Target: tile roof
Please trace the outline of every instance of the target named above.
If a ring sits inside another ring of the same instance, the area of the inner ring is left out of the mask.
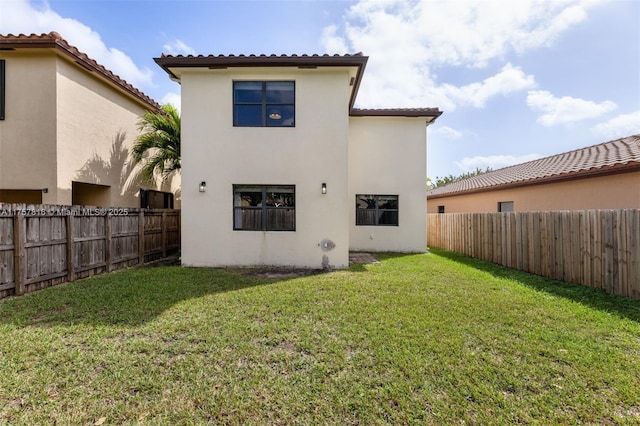
[[[454,182],[427,192],[427,198],[438,198],[447,196],[486,191],[565,180],[630,171],[640,171],[640,135],[634,135],[619,139],[547,157],[507,167]]]
[[[369,58],[361,52],[353,54],[335,55],[323,54],[295,54],[289,55],[283,54],[279,55],[275,54],[223,55],[215,55],[211,54],[207,55],[170,55],[162,53],[160,57],[153,60],[167,72],[167,67],[178,67],[182,66],[195,67],[232,67],[275,66],[339,66],[343,65],[348,66],[365,66]]]
[[[86,54],[80,51],[74,46],[70,45],[61,35],[56,32],[51,32],[47,34],[32,34],[28,35],[22,34],[15,35],[11,34],[4,35],[0,35],[0,50],[11,50],[25,48],[54,48],[67,56],[73,61],[88,71],[95,72],[104,79],[118,87],[120,90],[125,92],[137,99],[144,104],[150,109],[160,110],[160,105],[154,100],[132,85],[97,62]]]
[[[290,55],[284,54],[276,55],[278,54],[251,54],[247,55],[243,54],[235,55],[234,54],[228,55],[221,55],[223,54],[215,55],[211,54],[207,55],[191,55],[193,54],[185,55],[168,55],[164,53],[161,54],[161,58],[214,58],[224,60],[236,59],[245,60],[252,60],[257,59],[262,60],[266,58],[287,58],[291,59],[310,58],[342,58],[355,57],[368,58],[361,51],[353,54],[343,54],[345,55],[335,54],[332,55],[328,54],[294,54]]]
[[[321,55],[315,54],[309,55],[305,54],[301,55],[267,55],[263,54],[237,55],[167,55],[163,53],[159,58],[153,60],[173,78],[177,78],[170,68],[178,68],[193,67],[214,69],[218,68],[239,67],[278,67],[293,66],[303,68],[315,68],[319,66],[357,66],[359,76],[366,65],[368,58],[360,52],[355,54],[335,55]]]

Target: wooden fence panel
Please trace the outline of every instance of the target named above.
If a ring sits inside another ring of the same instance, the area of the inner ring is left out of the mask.
[[[429,246],[442,248],[553,279],[570,282],[601,289],[613,294],[640,299],[640,209],[622,210],[559,211],[549,212],[483,213],[427,214],[427,239]]]
[[[636,299],[640,298],[640,255],[637,253],[640,253],[640,210],[633,210],[629,212],[630,223],[628,226],[629,230],[628,234],[629,240],[628,246],[630,255],[629,267],[630,265],[629,274],[630,297]]]
[[[148,261],[164,257],[180,249],[180,210],[101,209],[78,206],[7,204],[0,203],[0,298],[27,293],[65,282],[132,266],[144,259]]]
[[[139,214],[124,216],[113,216],[111,219],[111,266],[112,270],[116,270],[132,266],[138,263],[139,256],[138,249],[138,230]]]
[[[14,265],[15,267],[14,257],[13,217],[5,216],[0,216],[0,299],[14,292],[15,287],[14,274]]]

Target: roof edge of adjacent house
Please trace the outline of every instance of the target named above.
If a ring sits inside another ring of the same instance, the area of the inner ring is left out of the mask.
[[[444,186],[427,191],[427,199],[435,199],[455,196],[494,191],[587,178],[640,171],[640,135],[632,135],[626,137],[529,161],[467,178]],[[560,164],[556,170],[543,175],[530,172],[527,178],[525,172],[520,172],[526,177],[518,179],[514,178],[506,182],[489,183],[512,173],[517,175],[516,170],[537,170],[547,168],[554,160]],[[573,165],[573,169],[567,168],[566,163],[578,157],[579,166]],[[465,188],[460,187],[471,182],[490,182]],[[627,151],[625,155],[616,155],[619,150]]]
[[[565,173],[542,178],[538,178],[522,181],[518,181],[479,188],[433,194],[427,194],[427,199],[431,200],[435,199],[442,198],[503,190],[529,186],[561,182],[616,174],[640,171],[640,161],[626,164],[618,164],[613,166],[603,167],[575,172]]]
[[[115,86],[121,91],[134,98],[143,105],[149,109],[155,111],[160,111],[161,107],[159,103],[87,55],[74,46],[68,43],[59,33],[53,31],[49,33],[25,35],[21,33],[17,35],[12,34],[0,35],[0,50],[11,50],[27,48],[42,48],[40,49],[52,48],[65,55],[85,70],[90,72],[94,72],[102,78]]]

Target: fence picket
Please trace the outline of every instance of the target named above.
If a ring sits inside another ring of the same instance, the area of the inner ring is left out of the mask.
[[[633,210],[629,212],[630,216],[630,222],[629,229],[627,233],[630,238],[629,246],[630,258],[629,264],[630,264],[629,280],[628,282],[630,287],[629,292],[631,297],[635,299],[640,298],[640,210]]]
[[[610,293],[640,300],[640,209],[614,210],[496,213],[427,214],[429,246],[460,252],[466,255],[550,278],[603,289]]]
[[[85,277],[131,266],[145,260],[154,260],[167,255],[180,248],[180,212],[176,210],[164,210],[160,212],[147,210],[148,214],[139,209],[125,209],[134,213],[125,216],[95,215],[94,210],[79,206],[63,206],[8,204],[0,204],[0,211],[4,212],[0,218],[0,299],[13,295],[20,295],[65,282],[71,282],[78,278]],[[145,237],[154,243],[145,246]],[[145,232],[145,223],[148,223],[149,232]]]

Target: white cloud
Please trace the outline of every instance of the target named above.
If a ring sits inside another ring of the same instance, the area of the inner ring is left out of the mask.
[[[527,75],[518,67],[513,67],[509,62],[496,74],[486,79],[479,83],[473,83],[465,86],[459,87],[447,84],[441,86],[436,90],[441,90],[447,97],[460,105],[471,105],[479,108],[483,107],[490,98],[499,95],[506,95],[510,93],[534,87],[535,85],[535,80],[533,76]]]
[[[640,110],[631,113],[619,115],[605,122],[599,124],[593,127],[592,130],[608,138],[614,139],[616,138],[628,136],[636,134],[640,134]]]
[[[179,112],[181,109],[181,95],[177,93],[169,92],[164,95],[160,103],[164,105],[168,103],[172,104]]]
[[[529,91],[527,98],[527,103],[532,110],[544,113],[536,121],[545,126],[550,126],[562,124],[568,124],[584,120],[598,117],[617,108],[617,106],[614,102],[606,101],[598,103],[568,96],[564,96],[559,98],[547,91]]]
[[[445,137],[445,138],[452,139],[459,139],[463,136],[462,132],[456,130],[450,127],[446,126],[442,126],[435,129],[434,128],[434,132]]]
[[[2,13],[0,13],[0,26],[2,34],[14,33],[34,34],[48,33],[52,31],[58,32],[67,42],[133,85],[140,86],[152,86],[152,71],[145,67],[138,67],[129,56],[120,50],[106,46],[99,34],[84,24],[74,19],[64,18],[52,10],[46,5],[41,9],[32,5],[26,0],[13,0],[3,2]]]
[[[489,67],[491,62],[504,62],[504,57],[509,53],[521,54],[531,49],[549,46],[567,30],[586,19],[588,9],[601,0],[586,0],[542,1],[538,0],[494,1],[471,0],[459,1],[435,0],[361,0],[348,10],[342,26],[325,27],[321,41],[328,53],[363,52],[369,56],[366,76],[360,89],[359,102],[370,107],[383,106],[421,106],[436,105],[449,111],[460,105],[483,107],[489,98],[514,91],[532,88],[534,77],[527,75],[518,67],[507,64],[499,72],[495,69],[487,74],[494,76],[481,81],[459,86],[441,84],[435,72],[439,67],[458,66],[477,68]],[[499,88],[501,82],[507,83],[504,89]]]
[[[334,24],[323,29],[322,35],[322,39],[325,50],[333,54],[343,54],[348,53],[348,48],[343,38],[337,35],[337,28]]]
[[[474,171],[478,168],[484,170],[488,167],[495,170],[513,165],[535,160],[541,158],[542,156],[538,154],[528,154],[520,156],[501,155],[466,157],[460,161],[455,163],[459,168],[465,172],[469,172]]]
[[[163,45],[163,50],[167,53],[171,55],[194,55],[196,54],[195,50],[177,38],[175,41]]]
[[[585,20],[587,16],[586,10],[587,2],[581,2],[585,4],[578,4],[562,8],[562,2],[556,2],[555,6],[557,6],[562,9],[549,20],[539,22],[539,25],[527,34],[523,34],[524,36],[513,41],[513,45],[516,50],[521,52],[526,50],[543,46],[549,46],[563,32],[571,27]],[[555,5],[549,3],[539,2],[543,7]]]

